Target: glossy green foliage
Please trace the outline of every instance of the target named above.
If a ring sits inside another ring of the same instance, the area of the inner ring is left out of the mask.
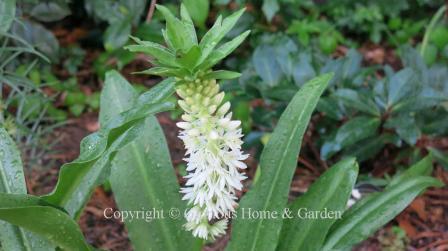
[[[92,250],[89,245],[85,242],[84,237],[78,225],[67,213],[37,197],[23,194],[6,194],[0,193],[0,220],[6,221],[10,223],[21,227],[32,232],[45,239],[57,246],[67,250],[78,250],[83,251]],[[50,250],[53,248],[46,246],[46,242],[39,240],[39,242],[34,244],[28,243],[23,239],[20,241],[26,246],[25,250]],[[37,247],[34,249],[33,246]]]
[[[448,78],[446,65],[439,64],[428,67],[417,51],[409,47],[403,47],[401,52],[404,68],[395,72],[390,66],[362,66],[363,56],[353,48],[347,52],[345,57],[334,59],[328,58],[303,47],[291,38],[283,35],[276,36],[264,36],[261,43],[256,47],[249,63],[243,71],[239,83],[243,91],[242,98],[252,99],[256,97],[265,99],[270,105],[266,108],[256,108],[250,116],[257,124],[272,127],[281,112],[297,90],[304,83],[317,75],[327,72],[335,72],[327,93],[319,101],[317,109],[323,117],[316,125],[320,133],[318,144],[322,159],[329,159],[339,154],[346,156],[355,156],[360,161],[371,159],[388,144],[393,144],[398,147],[414,146],[423,135],[442,135],[447,133],[446,118],[448,114],[444,106],[448,96]],[[378,77],[375,72],[379,69],[385,72],[385,77]]]
[[[279,239],[282,222],[280,218],[274,219],[242,219],[242,208],[262,211],[277,212],[280,216],[287,203],[287,197],[290,185],[296,165],[296,161],[300,148],[302,138],[317,102],[330,81],[332,74],[327,74],[316,78],[307,83],[303,87],[295,96],[282,115],[276,128],[262,154],[260,161],[261,175],[252,189],[242,198],[238,212],[239,217],[233,222],[231,240],[226,250],[274,250]]]
[[[201,28],[205,28],[205,23],[207,19],[209,12],[210,3],[209,0],[182,0],[183,3],[190,14],[195,24]]]
[[[95,187],[103,182],[109,171],[109,162],[117,150],[130,142],[137,137],[146,117],[152,114],[172,108],[172,104],[164,100],[174,92],[174,84],[168,80],[163,83],[157,88],[152,89],[138,97],[142,102],[135,101],[136,95],[127,82],[116,72],[113,71],[107,74],[105,93],[102,94],[102,102],[100,112],[100,120],[101,126],[99,131],[88,136],[82,140],[81,145],[80,156],[74,161],[64,165],[61,169],[58,182],[54,191],[49,195],[42,197],[52,204],[58,205],[66,209],[73,217],[77,218],[87,200]],[[111,117],[111,108],[117,106],[114,112],[119,111],[121,112]],[[120,98],[117,97],[118,91],[122,92]],[[148,96],[154,97],[154,99],[147,99]],[[131,107],[130,104],[136,104]],[[116,105],[112,106],[111,102]]]
[[[333,225],[326,240],[322,250],[344,250],[365,239],[379,228],[391,220],[409,205],[413,199],[428,187],[433,186],[443,186],[441,182],[431,177],[417,176],[405,180],[396,185],[386,188],[384,192],[372,194],[360,201],[347,211],[340,220]]]
[[[183,215],[187,204],[181,200],[179,192],[180,188],[172,165],[166,141],[162,130],[155,117],[149,117],[145,121],[139,137],[127,146],[119,150],[113,162],[110,180],[115,199],[120,210],[135,211],[145,210],[153,214],[147,218],[137,219],[127,219],[125,222],[134,250],[198,250],[201,240],[195,240],[191,234],[184,230],[182,226],[185,222]]]
[[[293,215],[292,219],[285,219],[283,225],[281,237],[279,243],[278,250],[289,250],[312,251],[321,249],[327,232],[332,225],[338,220],[337,215],[327,219],[305,219],[298,217],[299,210],[316,211],[322,212],[326,210],[339,213],[340,217],[345,210],[348,200],[355,184],[358,173],[358,166],[354,158],[349,158],[341,161],[334,165],[314,182],[305,194],[296,199],[289,207]]]
[[[23,195],[27,193],[22,164],[19,152],[15,144],[4,128],[0,128],[0,193],[5,194],[19,194]],[[25,250],[51,250],[52,246],[48,242],[37,236],[35,234],[6,222],[0,220],[0,242],[2,247],[6,250],[16,250],[20,251]]]
[[[14,0],[5,0],[1,2],[0,3],[0,32],[4,32],[8,31],[14,19],[15,15],[16,5],[16,1]]]

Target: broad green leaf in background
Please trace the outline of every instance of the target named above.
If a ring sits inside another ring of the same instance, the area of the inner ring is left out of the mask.
[[[420,129],[417,124],[414,116],[412,116],[409,114],[402,114],[395,117],[390,117],[392,118],[388,119],[384,125],[385,128],[390,128],[395,129],[396,133],[406,142],[411,145],[415,145],[415,144],[420,137],[421,133]]]
[[[441,151],[435,148],[430,148],[432,147],[428,148],[429,152],[434,156],[434,160],[435,159],[446,169],[444,170],[448,170],[448,155]]]
[[[372,99],[369,98],[361,95],[361,93],[351,89],[338,89],[334,95],[338,98],[347,106],[369,114],[370,115],[374,116],[378,116],[380,115],[380,111],[379,111],[377,106]]]
[[[26,20],[21,20],[20,24],[15,23],[12,28],[13,33],[23,39],[27,42],[35,47],[35,48],[53,61],[57,61],[59,56],[59,43],[58,41],[52,32],[48,30],[41,24]]]
[[[131,109],[138,95],[136,90],[132,87],[124,77],[120,75],[121,74],[114,70],[106,73],[105,80],[105,85],[102,90],[100,100],[100,104],[99,123],[103,126],[107,124],[112,118],[120,113],[125,111]]]
[[[348,199],[349,199],[357,178],[358,172],[358,166],[354,158],[347,158],[334,165],[313,183],[305,194],[296,199],[290,207],[290,211],[293,218],[284,220],[281,237],[279,243],[278,250],[290,250],[311,251],[320,250],[326,235],[331,226],[337,219],[336,217],[325,219],[320,218],[316,219],[303,219],[297,216],[299,210],[305,208],[308,212],[317,211],[340,212],[340,216],[345,211]]]
[[[318,111],[324,113],[324,115],[334,120],[342,120],[344,116],[343,110],[342,112],[337,98],[333,96],[329,96],[327,97],[323,97],[320,99],[316,108]]]
[[[382,150],[385,144],[397,141],[399,139],[397,135],[389,133],[384,133],[380,135],[376,134],[370,137],[360,141],[353,145],[343,150],[343,156],[351,156],[355,157],[360,162],[361,162],[375,156],[377,154]]]
[[[62,2],[41,2],[32,7],[30,14],[33,17],[40,21],[47,22],[52,22],[60,20],[71,14],[71,12],[69,6],[65,3],[61,1]]]
[[[352,145],[357,142],[361,140],[369,137],[375,134],[377,129],[380,124],[380,119],[376,117],[359,116],[350,120],[338,129],[337,133],[334,139],[330,141],[324,143],[321,149],[321,154],[323,159],[328,159],[337,152],[348,146]]]
[[[110,179],[115,199],[120,210],[131,211],[143,211],[152,212],[154,218],[129,219],[125,221],[133,247],[137,250],[164,250],[168,251],[187,250],[199,250],[198,241],[188,232],[184,230],[182,226],[185,222],[183,214],[187,205],[181,199],[179,192],[180,188],[171,162],[166,140],[156,118],[152,116],[145,120],[144,127],[140,130],[139,135],[133,142],[118,151],[117,155],[113,162]],[[174,219],[170,212],[176,214]]]
[[[297,86],[302,86],[302,85],[316,76],[316,72],[311,64],[311,60],[306,56],[308,55],[300,55],[298,60],[294,61],[298,61],[293,64],[291,71],[294,81]],[[284,57],[283,59],[278,59],[279,62],[284,61],[285,61]],[[287,73],[286,71],[283,72]]]
[[[393,106],[391,110],[393,114],[404,114],[412,112],[416,112],[424,110],[438,105],[448,100],[447,96],[440,93],[436,93],[439,95],[428,95],[422,92],[415,96],[408,97],[398,102]]]
[[[0,128],[0,193],[13,194],[26,194],[27,192],[25,180],[24,178],[23,167],[19,152],[13,140],[10,138],[5,129]],[[46,251],[54,249],[48,242],[28,231],[12,225],[6,222],[0,221],[0,241],[2,250],[15,250],[19,251],[26,250]],[[3,207],[4,202],[0,200],[0,207]]]
[[[111,23],[104,33],[103,41],[105,49],[110,51],[118,49],[125,45],[129,39],[129,35],[131,34],[132,23],[130,19],[123,19],[118,21]]]
[[[237,214],[238,218],[234,222],[232,229],[231,240],[226,250],[238,250],[255,251],[274,250],[278,242],[282,223],[282,219],[242,219],[242,209],[249,209],[258,211],[271,212],[277,211],[280,216],[286,206],[290,184],[297,165],[297,157],[300,149],[302,138],[318,100],[327,86],[333,74],[326,74],[313,79],[305,84],[297,93],[281,116],[277,126],[263,152],[260,159],[261,174],[258,181],[250,191],[242,198]]]
[[[416,76],[411,68],[404,68],[392,76],[387,82],[388,102],[388,106],[390,107],[403,98],[407,96],[414,91],[416,91],[416,86],[412,84],[413,79],[412,78]]]
[[[120,113],[109,119],[110,111],[101,112],[101,119],[105,121],[101,126],[100,131],[92,134],[83,139],[81,143],[80,155],[76,160],[61,167],[58,183],[54,191],[50,194],[42,197],[50,203],[63,207],[68,213],[77,219],[81,210],[95,187],[103,182],[107,176],[109,167],[109,161],[114,155],[115,151],[127,144],[137,137],[144,120],[149,115],[162,111],[172,109],[172,103],[163,101],[174,92],[173,86],[165,83],[161,88],[156,86],[147,92],[140,95],[135,102],[138,103],[133,108]],[[106,85],[129,85],[123,78],[119,77],[118,73],[110,72]],[[128,98],[134,94],[130,94],[128,87],[120,86],[122,87],[108,87],[104,89],[110,93],[102,95],[103,99],[116,98],[114,91],[117,89],[122,90],[128,90],[129,94],[122,95]],[[112,105],[111,102],[102,100],[101,110],[105,110],[112,109],[107,105]],[[122,107],[116,109],[124,109],[128,104],[125,105],[123,100],[120,100]],[[125,100],[133,103],[134,101]]]
[[[400,184],[408,179],[409,179],[420,176],[430,176],[433,168],[432,162],[433,158],[431,154],[429,154],[424,158],[413,165],[407,169],[407,170],[393,178],[391,182],[388,184],[388,188],[389,187]]]
[[[427,188],[431,186],[442,186],[443,184],[438,180],[431,177],[411,177],[393,186],[389,187],[383,192],[372,194],[358,202],[343,215],[342,219],[336,222],[332,227],[322,249],[323,251],[338,250],[345,250],[365,239],[385,224],[391,220],[410,204],[414,198]]]
[[[38,197],[22,194],[8,194],[0,193],[0,219],[21,227],[39,235],[47,239],[52,243],[66,250],[73,250],[86,251],[91,250],[88,244],[85,242],[84,237],[77,223],[67,214],[59,209],[55,208]]]
[[[270,22],[279,9],[279,5],[277,0],[264,0],[263,3],[262,8],[263,12],[265,15],[267,20]]]
[[[209,11],[209,4],[210,6],[209,0],[182,0],[183,3],[187,9],[193,20],[195,24],[201,28],[205,28],[205,23],[207,19]]]
[[[14,0],[2,0],[0,3],[0,32],[7,32],[9,29],[14,19],[16,10],[16,1]]]
[[[257,73],[261,78],[264,82],[264,83],[270,87],[273,87],[278,85],[280,81],[283,76],[283,73],[280,65],[277,61],[272,58],[275,54],[275,50],[272,46],[263,45],[257,47],[252,57],[252,62]]]

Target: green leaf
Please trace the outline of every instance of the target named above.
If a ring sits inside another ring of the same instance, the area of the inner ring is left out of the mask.
[[[76,222],[69,217],[66,213],[50,205],[38,197],[21,194],[8,194],[0,193],[0,220],[6,221],[10,223],[21,227],[48,239],[53,244],[67,250],[92,250],[86,242],[85,243],[84,237]]]
[[[270,46],[263,45],[256,48],[252,56],[252,62],[254,66],[256,72],[267,86],[274,87],[278,85],[283,76],[283,72],[282,72],[280,64],[275,60],[273,60],[273,56],[276,52],[274,48]]]
[[[171,95],[170,91],[161,91],[160,88],[152,88],[148,92],[141,95],[138,99],[146,102],[137,102],[136,106],[115,116],[106,123],[101,125],[100,131],[92,134],[83,139],[81,143],[80,156],[73,162],[63,165],[60,172],[58,182],[54,191],[50,194],[42,197],[52,204],[60,206],[66,209],[73,217],[77,218],[82,208],[89,198],[91,193],[95,187],[103,182],[107,176],[108,166],[109,161],[114,155],[115,151],[124,146],[136,138],[145,118],[155,113],[168,110],[173,108],[173,104],[169,102],[162,102],[168,97],[160,95],[160,93]],[[139,99],[143,96],[150,97],[158,97],[153,100],[143,99]],[[114,82],[119,84],[123,82],[118,81]],[[165,86],[171,88],[171,86]]]
[[[395,185],[397,185],[409,179],[416,177],[423,176],[430,176],[433,168],[432,162],[433,160],[431,153],[424,158],[410,167],[404,172],[393,178],[391,182],[389,183],[387,187],[391,187]]]
[[[178,19],[165,7],[160,5],[156,5],[157,10],[161,12],[165,18],[166,22],[166,38],[172,46],[175,51],[179,50],[184,53],[188,51],[193,45],[197,45],[197,41],[195,41],[195,37],[191,36],[191,28],[186,27],[183,22]]]
[[[260,159],[261,174],[258,181],[250,191],[242,198],[232,230],[231,240],[226,250],[240,250],[253,251],[274,250],[278,242],[282,223],[281,219],[242,219],[242,209],[267,212],[277,212],[279,216],[286,206],[290,185],[297,163],[296,163],[302,139],[314,109],[321,95],[327,86],[333,74],[325,74],[310,81],[303,86],[297,93],[281,116],[277,126],[264,149]]]
[[[120,113],[125,111],[131,109],[134,102],[138,96],[136,91],[121,75],[121,74],[114,70],[110,70],[112,71],[107,72],[105,78],[105,85],[101,93],[100,100],[100,106],[99,121],[100,125],[104,125],[108,123],[112,118]]]
[[[142,71],[133,73],[136,74],[143,74],[160,76],[165,77],[171,76],[178,77],[184,77],[184,76],[189,74],[187,70],[183,69],[176,69],[165,67],[153,67],[152,68]]]
[[[223,20],[221,16],[218,17],[211,29],[209,29],[200,42],[199,46],[200,46],[202,52],[202,56],[200,62],[206,59],[222,39],[234,26],[245,10],[244,8],[234,13]]]
[[[241,75],[241,73],[230,71],[223,70],[219,70],[217,71],[213,71],[204,75],[203,79],[230,79],[239,78]]]
[[[322,97],[319,101],[316,109],[320,112],[324,113],[324,115],[334,120],[342,120],[344,116],[343,111],[342,112],[337,98],[333,96],[328,96],[326,97]]]
[[[384,125],[385,128],[390,128],[395,129],[396,133],[407,143],[411,145],[415,145],[417,141],[421,136],[421,132],[415,120],[415,117],[408,114],[401,114],[397,116],[389,118]]]
[[[12,22],[14,21],[16,10],[16,1],[14,0],[2,0],[0,3],[0,32],[7,32],[11,26]]]
[[[158,44],[148,41],[142,41],[139,39],[135,37],[131,36],[131,39],[135,41],[138,45],[131,45],[125,46],[125,50],[126,49],[132,52],[140,52],[145,53],[155,58],[161,64],[173,67],[177,67],[178,65],[175,60],[176,60],[175,55],[167,49],[164,47]]]
[[[59,57],[59,43],[57,39],[53,33],[47,29],[41,24],[26,20],[21,20],[21,24],[13,25],[12,32],[30,44],[35,46],[37,50],[41,52],[53,61],[57,61]]]
[[[305,194],[294,201],[290,208],[293,218],[284,220],[281,237],[279,244],[278,250],[290,250],[311,251],[320,250],[325,239],[326,234],[332,225],[342,214],[345,210],[358,174],[358,166],[354,158],[349,158],[341,161],[334,165],[313,183]],[[333,218],[303,219],[297,214],[304,209],[309,212],[316,211],[322,212],[327,209],[330,212],[336,212]]]
[[[345,250],[365,239],[385,224],[391,220],[409,205],[413,199],[428,187],[433,186],[440,186],[444,185],[439,180],[429,177],[413,177],[387,189],[383,192],[372,194],[358,202],[343,215],[342,219],[338,221],[333,225],[327,238],[324,246],[321,250],[325,251],[334,250]]]
[[[200,65],[201,69],[205,70],[210,68],[219,62],[226,57],[238,47],[246,38],[250,33],[250,31],[247,31],[236,37],[230,41],[224,44],[217,49],[215,50],[208,56],[203,64]]]
[[[198,43],[198,41],[195,28],[189,12],[184,4],[181,4],[180,13],[182,22],[187,29],[188,33],[189,36],[196,46]]]
[[[205,28],[205,23],[207,19],[209,11],[209,6],[210,4],[208,0],[184,0],[182,1],[186,8],[193,18],[193,19],[196,24],[197,25],[202,28]]]
[[[415,74],[411,68],[405,68],[392,76],[387,83],[388,99],[388,106],[390,107],[400,100],[408,96],[411,92],[415,90],[416,87],[412,85],[411,81]]]
[[[0,127],[0,188],[0,192],[7,193],[26,194],[27,192],[22,165],[22,162],[20,157],[20,153],[16,146],[14,142],[9,136],[7,132],[4,128]]]
[[[377,105],[375,104],[373,100],[367,97],[363,96],[358,92],[354,90],[348,89],[338,89],[334,95],[338,98],[347,106],[357,110],[362,111],[370,115],[375,116],[379,116],[380,112]]]
[[[374,135],[370,137],[360,141],[357,143],[343,150],[343,156],[351,156],[355,157],[360,162],[364,161],[373,157],[381,151],[385,145],[385,144],[396,141],[398,137],[394,133],[393,135],[389,133],[385,133],[380,135]]]
[[[402,100],[394,105],[391,110],[393,114],[401,114],[411,112],[415,112],[424,110],[438,105],[442,103],[442,102],[446,102],[448,99],[446,96],[442,95],[438,96],[428,95],[427,96],[422,93],[421,93],[417,96],[412,96]]]
[[[448,170],[448,155],[445,153],[435,148],[429,147],[428,150],[434,157],[445,169],[446,170]]]
[[[0,193],[15,194],[26,194],[27,192],[22,163],[19,152],[13,140],[9,136],[4,128],[0,128]],[[16,250],[20,251],[25,250],[34,250],[38,251],[42,250],[46,251],[55,249],[45,240],[28,231],[21,229],[6,222],[0,221],[0,243],[3,250]],[[0,206],[2,205],[2,201],[0,201]]]
[[[201,56],[201,52],[200,48],[196,45],[192,47],[191,48],[187,53],[182,55],[179,58],[178,56],[177,62],[185,68],[191,71],[196,65]]]
[[[263,3],[262,8],[263,12],[265,15],[268,22],[271,22],[272,19],[277,12],[280,8],[277,0],[264,0]]]
[[[60,20],[71,14],[70,10],[67,4],[63,3],[55,2],[41,2],[34,6],[33,7],[30,12],[30,15],[36,19],[40,21],[47,22],[52,22]]]
[[[139,211],[143,210],[154,212],[154,219],[130,219],[125,221],[126,227],[135,250],[194,250],[195,241],[190,233],[184,230],[182,226],[185,222],[183,215],[186,205],[181,199],[175,172],[170,160],[169,150],[162,130],[155,117],[151,116],[146,120],[138,138],[127,146],[120,150],[113,162],[110,180],[116,201],[120,210],[131,211]],[[179,213],[178,218],[174,219],[167,214],[174,210]]]
[[[123,19],[112,23],[109,26],[106,30],[104,34],[104,46],[106,50],[111,51],[118,49],[125,45],[128,42],[131,31],[132,25],[131,20],[127,19]]]
[[[307,55],[301,54],[298,59],[297,58],[289,71],[287,71],[283,70],[286,76],[287,75],[292,75],[296,86],[301,86],[308,81],[316,76],[316,73],[311,63],[311,60]],[[279,58],[278,62],[283,62],[288,61],[288,58],[283,57],[284,58]],[[287,57],[290,57],[290,55],[287,55]]]
[[[348,146],[352,145],[361,140],[369,137],[375,134],[377,129],[380,124],[380,119],[375,117],[358,116],[350,120],[338,129],[337,133],[334,139],[330,141],[325,142],[321,148],[321,152],[322,158],[327,159],[329,158],[339,151]]]
[[[148,91],[142,94],[138,97],[136,102],[137,106],[142,105],[156,101],[161,102],[159,101],[164,101],[168,99],[174,94],[175,90],[175,84],[176,82],[174,78],[167,78],[162,81]]]

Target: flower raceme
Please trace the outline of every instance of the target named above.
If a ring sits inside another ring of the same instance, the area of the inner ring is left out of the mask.
[[[220,92],[217,79],[229,79],[239,77],[239,73],[221,70],[217,71],[210,70],[213,66],[228,55],[242,43],[249,33],[249,30],[218,47],[219,43],[234,26],[245,9],[239,11],[224,19],[219,17],[213,26],[198,43],[194,26],[186,9],[182,4],[181,9],[181,20],[172,15],[166,7],[157,6],[158,10],[164,15],[166,22],[166,29],[162,31],[167,47],[147,41],[141,41],[137,38],[133,38],[137,45],[131,45],[127,47],[131,51],[148,53],[151,57],[154,67],[142,72],[148,74],[171,77],[176,84],[176,92],[180,99],[178,103],[183,110],[182,121],[176,124],[181,130],[179,136],[183,141],[186,149],[187,173],[185,186],[181,190],[184,200],[188,201],[189,209],[186,215],[187,222],[184,227],[192,232],[194,236],[206,239],[213,239],[225,233],[228,221],[227,216],[234,212],[237,205],[236,191],[242,189],[242,182],[246,177],[239,171],[247,167],[243,162],[248,156],[241,151],[242,140],[241,121],[233,120],[229,102],[223,102],[225,92]]]
[[[182,130],[179,136],[183,141],[187,150],[186,155],[187,166],[186,187],[182,188],[183,198],[187,200],[193,207],[188,211],[186,229],[193,231],[194,235],[206,239],[224,233],[227,223],[225,216],[234,211],[236,197],[235,190],[242,190],[241,181],[247,178],[238,171],[247,167],[242,161],[248,157],[241,152],[241,136],[240,121],[231,120],[230,103],[227,102],[221,105],[224,96],[224,92],[219,92],[219,87],[215,80],[199,81],[199,83],[183,84],[176,90],[181,99],[178,103],[185,112],[182,116],[183,121],[177,124]],[[214,224],[210,224],[210,220],[223,218]]]

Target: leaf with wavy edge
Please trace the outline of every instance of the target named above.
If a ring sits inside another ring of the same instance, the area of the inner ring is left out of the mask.
[[[85,242],[84,237],[76,222],[68,215],[63,211],[47,203],[38,197],[24,194],[8,194],[0,193],[0,219],[21,227],[49,240],[53,244],[67,250],[73,250],[88,251],[93,249]]]
[[[143,99],[147,102],[137,102],[135,107],[127,111],[123,112],[109,120],[107,124],[103,125],[99,132],[93,133],[88,136],[81,141],[80,154],[76,160],[61,167],[58,182],[52,193],[48,195],[42,196],[42,198],[52,204],[60,206],[66,209],[71,216],[77,218],[86,201],[95,187],[103,181],[106,174],[104,167],[108,165],[109,157],[113,156],[114,152],[135,138],[138,134],[128,132],[128,137],[117,140],[128,131],[141,122],[147,117],[155,113],[172,109],[174,105],[169,102],[161,102],[174,92],[174,86],[166,82],[163,86],[166,89],[162,91],[161,88],[153,88],[139,97],[138,100],[142,100],[142,97],[154,97],[154,99]]]

